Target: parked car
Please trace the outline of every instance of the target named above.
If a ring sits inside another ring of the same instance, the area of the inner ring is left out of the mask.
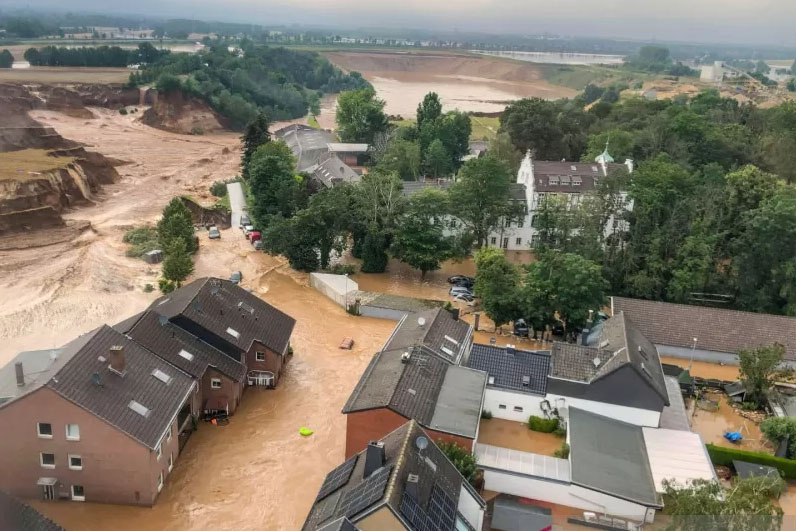
[[[513,324],[513,333],[519,337],[529,337],[529,328],[526,322],[522,319],[516,319]]]
[[[449,290],[449,294],[452,296],[462,295],[466,295],[474,298],[474,294],[469,288],[461,286],[454,286]]]
[[[261,233],[258,231],[251,231],[248,235],[247,237],[252,244],[257,241],[261,241]]]
[[[448,278],[448,283],[454,284],[467,283],[473,285],[475,281],[474,278],[462,275],[455,275]]]
[[[454,300],[459,302],[463,302],[470,303],[474,301],[474,296],[472,295],[467,294],[463,293],[458,294],[454,295]]]
[[[249,233],[255,230],[254,226],[250,224],[243,226],[243,228],[244,233],[247,237]]]
[[[239,284],[242,280],[242,272],[240,271],[235,271],[231,273],[229,280],[235,284]]]
[[[256,240],[253,245],[255,250],[262,250],[264,247],[263,241],[260,239],[258,240]]]
[[[251,225],[251,221],[250,217],[246,214],[242,214],[240,218],[240,226],[243,230],[247,225]]]
[[[209,233],[208,235],[209,239],[220,239],[221,237],[219,229],[215,226],[211,226],[209,229]]]

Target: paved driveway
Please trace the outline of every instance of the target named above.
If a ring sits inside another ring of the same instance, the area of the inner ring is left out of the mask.
[[[231,222],[232,228],[238,228],[240,225],[240,219],[246,207],[246,201],[244,191],[240,182],[227,183],[227,191],[229,195],[231,212]]]

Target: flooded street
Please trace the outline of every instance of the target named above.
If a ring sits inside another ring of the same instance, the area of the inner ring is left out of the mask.
[[[662,356],[660,358],[662,363],[676,365],[685,368],[690,368],[690,374],[696,377],[717,379],[727,381],[734,381],[738,379],[739,367],[735,365],[723,365],[699,361],[691,361],[686,359]]]

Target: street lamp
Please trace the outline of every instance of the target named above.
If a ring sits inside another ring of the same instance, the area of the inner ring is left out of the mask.
[[[348,295],[349,291],[348,286],[348,281],[349,277],[348,273],[345,273],[344,275],[346,279],[345,290],[345,308],[347,312],[349,308],[348,299]]]
[[[691,369],[693,364],[694,358],[695,349],[697,344],[698,339],[694,336],[691,352],[691,356],[689,366],[689,372]]]

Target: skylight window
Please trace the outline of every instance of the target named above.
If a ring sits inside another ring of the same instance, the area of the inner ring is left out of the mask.
[[[172,377],[166,373],[156,368],[151,373],[155,378],[168,385],[172,381]]]
[[[444,353],[450,356],[454,356],[454,352],[452,350],[445,346],[442,346],[441,349]]]
[[[231,328],[227,328],[226,331],[227,333],[237,339],[240,337],[240,333],[237,331]]]
[[[132,399],[128,404],[128,408],[132,410],[145,418],[149,416],[151,412],[151,410],[144,406],[140,403]]]
[[[171,298],[167,298],[158,303],[158,306],[162,305],[169,301],[170,299]]]
[[[195,356],[191,353],[183,349],[184,350],[180,350],[178,354],[183,358],[189,361],[193,361],[194,357]]]
[[[450,342],[457,346],[459,345],[458,341],[457,341],[453,338],[447,335],[445,335],[444,338],[445,339]]]

